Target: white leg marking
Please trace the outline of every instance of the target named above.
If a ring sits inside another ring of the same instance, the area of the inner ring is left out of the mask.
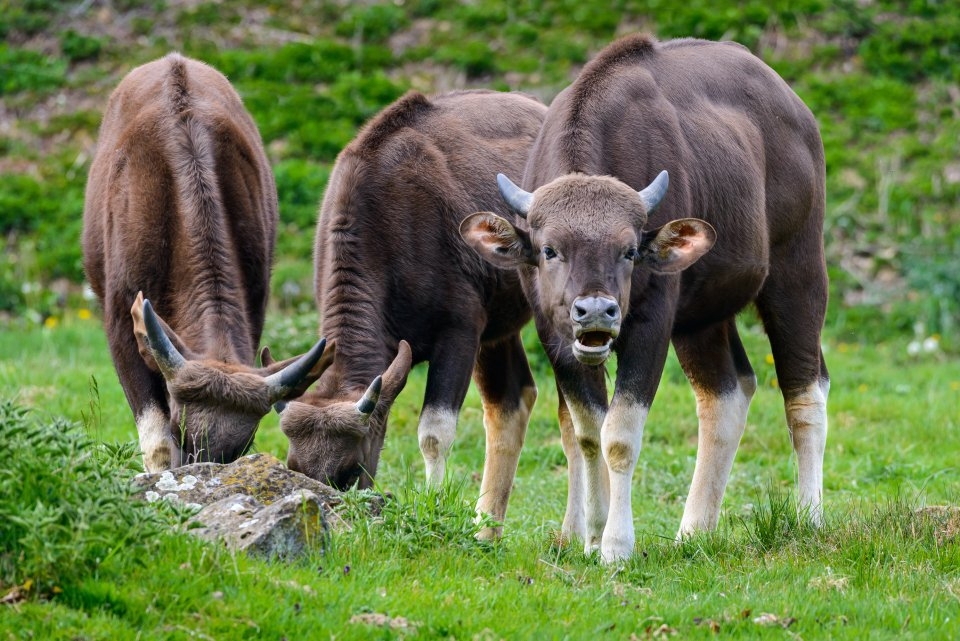
[[[756,386],[755,377],[744,377],[736,389],[719,397],[705,390],[695,389],[699,423],[697,456],[694,474],[677,537],[679,539],[697,530],[710,530],[715,528],[718,522],[722,500],[739,443],[744,431],[750,402]]]
[[[448,410],[428,409],[423,410],[418,426],[418,437],[420,449],[425,462],[427,483],[436,486],[442,484],[445,473],[445,463],[456,433],[458,413]]]
[[[530,414],[536,399],[537,393],[535,386],[522,389],[521,407],[511,412],[500,412],[498,406],[484,404],[484,425],[486,436],[486,448],[484,469],[479,498],[476,507],[477,514],[488,514],[500,523],[504,521]],[[498,538],[502,533],[502,527],[485,528],[478,533],[478,538],[485,539]]]
[[[823,461],[828,430],[826,405],[829,388],[829,381],[821,381],[811,385],[797,396],[785,401],[785,406],[788,426],[794,450],[797,456],[799,477],[798,486],[798,509],[809,516],[814,525],[818,526],[822,524],[822,505]]]
[[[143,456],[144,470],[150,473],[158,472],[170,469],[180,464],[179,456],[177,462],[173,462],[173,452],[179,450],[170,431],[166,414],[154,405],[149,405],[136,420],[140,448]]]
[[[606,466],[601,454],[600,430],[604,417],[604,412],[572,404],[568,402],[568,408],[571,414],[579,447],[583,460],[583,472],[584,512],[586,528],[586,535],[584,539],[584,547],[587,555],[600,548],[603,532],[607,518],[609,502],[609,487],[606,481]]]
[[[609,563],[628,558],[633,554],[635,541],[631,499],[633,474],[642,444],[642,437],[649,407],[642,404],[624,401],[620,402],[615,398],[603,424],[601,435],[602,450],[609,473],[610,501],[609,514],[603,534],[601,550],[602,562]]]
[[[586,541],[586,526],[584,509],[586,500],[585,481],[585,461],[576,438],[574,426],[569,413],[560,417],[561,442],[567,460],[568,470],[568,493],[566,509],[561,531],[564,540],[571,541],[575,538]]]

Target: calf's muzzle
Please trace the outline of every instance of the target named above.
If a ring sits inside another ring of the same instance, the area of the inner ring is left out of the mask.
[[[613,340],[618,336],[622,317],[619,305],[615,299],[605,296],[581,296],[576,299],[571,307],[570,316],[573,323],[575,338],[572,348],[575,357],[582,363],[588,365],[601,365],[609,356]]]

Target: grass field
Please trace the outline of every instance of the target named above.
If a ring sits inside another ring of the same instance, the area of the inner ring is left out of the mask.
[[[693,468],[696,432],[693,397],[672,356],[649,421],[633,489],[638,551],[629,563],[611,568],[556,540],[565,500],[565,468],[554,417],[555,398],[549,372],[533,338],[528,336],[540,394],[521,459],[503,541],[493,545],[473,540],[472,508],[482,467],[483,437],[479,400],[472,389],[462,413],[447,484],[440,493],[425,490],[415,433],[425,371],[418,367],[394,407],[378,483],[393,496],[379,519],[361,518],[364,495],[352,492],[343,509],[355,524],[301,562],[290,565],[253,561],[186,538],[162,534],[128,555],[122,550],[81,577],[59,584],[45,596],[0,609],[0,628],[9,639],[240,638],[452,638],[459,639],[712,637],[716,632],[747,638],[948,638],[960,633],[960,516],[929,507],[956,504],[960,482],[955,456],[960,449],[960,363],[933,352],[910,356],[907,343],[866,344],[850,336],[830,336],[824,345],[831,370],[830,429],[825,469],[826,525],[817,533],[798,523],[790,500],[796,474],[766,341],[760,330],[746,323],[744,336],[760,382],[728,489],[720,528],[679,546],[672,543]],[[95,440],[130,442],[135,438],[132,420],[115,377],[98,320],[69,313],[54,327],[5,331],[0,338],[0,398],[15,398],[41,420],[61,415],[80,424]],[[284,456],[285,442],[272,415],[262,423],[254,449]]]

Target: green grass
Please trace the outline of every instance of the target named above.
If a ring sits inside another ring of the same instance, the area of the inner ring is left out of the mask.
[[[634,484],[634,521],[638,531],[637,554],[621,567],[605,567],[578,548],[556,544],[565,498],[566,473],[554,417],[555,391],[534,337],[526,335],[540,393],[521,460],[502,542],[476,542],[472,517],[484,452],[479,399],[472,388],[462,413],[447,483],[441,491],[425,489],[415,430],[426,371],[418,365],[394,407],[376,488],[391,495],[378,518],[360,518],[367,495],[354,492],[343,508],[354,528],[335,533],[328,548],[316,548],[305,561],[287,565],[231,556],[216,546],[164,534],[72,576],[53,577],[60,593],[41,593],[15,607],[0,607],[0,626],[16,638],[139,638],[236,638],[622,638],[658,638],[675,630],[684,637],[707,638],[719,632],[745,638],[945,638],[959,633],[960,557],[957,516],[917,513],[922,506],[956,504],[960,477],[955,455],[960,449],[960,363],[941,354],[908,355],[906,340],[874,344],[833,336],[824,346],[833,377],[825,474],[826,526],[814,533],[797,520],[792,496],[796,467],[790,452],[779,394],[764,337],[747,323],[742,330],[760,382],[727,492],[720,527],[678,546],[672,542],[694,465],[696,428],[693,397],[672,355],[648,423]],[[112,369],[99,323],[68,310],[54,327],[9,329],[0,336],[0,398],[14,398],[41,419],[77,421],[96,442],[130,444],[135,438],[133,422]],[[276,350],[294,352],[310,315],[288,325],[272,316],[268,333]],[[272,415],[261,424],[254,448],[284,456],[285,442]]]

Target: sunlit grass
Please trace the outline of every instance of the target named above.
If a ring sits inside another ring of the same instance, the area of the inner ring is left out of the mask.
[[[530,350],[540,392],[521,459],[503,540],[493,544],[474,541],[473,511],[484,453],[479,397],[472,388],[464,405],[444,489],[425,489],[416,431],[426,369],[418,365],[394,407],[375,491],[388,497],[381,513],[334,535],[330,546],[293,565],[263,564],[188,539],[164,538],[148,559],[117,556],[46,603],[31,602],[0,610],[0,628],[29,630],[43,638],[88,636],[172,638],[190,635],[308,638],[582,638],[605,633],[620,638],[678,634],[706,638],[720,632],[749,638],[795,634],[804,638],[933,637],[955,633],[960,553],[955,537],[960,525],[954,512],[921,507],[957,504],[958,390],[960,362],[944,355],[909,355],[906,343],[824,343],[832,375],[829,436],[825,470],[826,525],[813,532],[798,519],[794,502],[796,466],[790,451],[779,391],[773,386],[766,339],[759,330],[744,326],[744,339],[762,384],[756,394],[726,496],[720,527],[677,546],[673,541],[693,469],[696,428],[693,397],[672,355],[650,416],[634,484],[634,521],[639,535],[634,558],[618,567],[603,566],[576,546],[559,546],[557,535],[565,501],[566,472],[555,423],[555,390],[536,348]],[[0,396],[18,398],[44,415],[61,415],[84,423],[98,441],[133,442],[136,430],[109,360],[98,319],[69,318],[56,327],[4,331],[0,338]],[[285,443],[272,415],[262,422],[254,448],[284,457]],[[365,513],[363,494],[345,502],[353,519]]]

